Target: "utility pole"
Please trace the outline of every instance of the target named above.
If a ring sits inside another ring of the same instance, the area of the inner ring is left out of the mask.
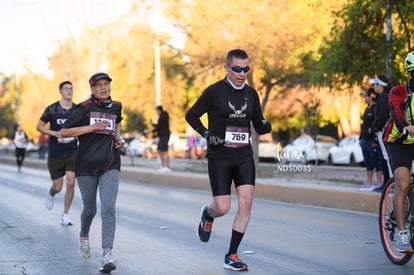
[[[17,95],[16,102],[16,115],[17,125],[21,125],[21,113],[20,109],[21,97],[21,93],[20,78],[18,73],[16,73],[16,80],[15,78],[16,84],[16,91]]]
[[[155,54],[154,52],[155,58],[155,86],[156,100],[156,104],[157,106],[161,105],[161,78],[160,73],[161,67],[160,62],[161,64],[160,55],[160,48],[158,34],[156,33],[154,46]]]
[[[155,65],[154,63],[155,73],[155,92],[156,96],[155,100],[156,102],[156,106],[161,105],[161,66],[160,49],[159,34],[160,30],[159,25],[161,20],[160,19],[160,1],[158,0],[154,0],[153,13],[153,17],[154,15],[155,22],[153,22],[153,28],[155,33],[154,50],[154,59]]]
[[[395,74],[393,69],[393,65],[394,53],[393,55],[391,44],[392,46],[392,9],[391,0],[387,0],[386,3],[386,47],[387,57],[385,67],[385,73],[391,80],[395,80],[394,76]]]

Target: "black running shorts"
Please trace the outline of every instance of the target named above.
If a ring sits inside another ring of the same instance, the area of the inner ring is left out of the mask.
[[[410,170],[411,170],[412,164],[412,160],[414,160],[414,144],[393,144],[390,143],[386,144],[388,152],[389,152],[390,164],[394,172],[396,168],[401,167],[406,167]]]
[[[78,155],[76,153],[65,157],[49,157],[47,163],[50,175],[52,180],[54,180],[62,177],[65,175],[66,171],[70,171],[75,172],[76,155]]]
[[[169,138],[171,137],[167,136],[165,137],[159,137],[158,142],[158,148],[157,146],[158,151],[162,151],[163,152],[168,151],[168,146]]]
[[[211,189],[213,196],[222,195],[231,195],[231,185],[233,180],[236,188],[241,185],[255,185],[255,165],[252,156],[247,157],[237,158],[208,158],[208,169]]]

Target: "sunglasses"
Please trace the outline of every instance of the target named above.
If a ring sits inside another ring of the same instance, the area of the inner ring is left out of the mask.
[[[243,68],[239,67],[230,67],[233,72],[240,73],[243,71],[245,73],[247,73],[250,69],[250,67],[248,66]]]

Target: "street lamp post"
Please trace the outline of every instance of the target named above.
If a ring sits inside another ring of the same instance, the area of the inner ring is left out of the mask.
[[[21,94],[21,90],[20,83],[19,74],[16,74],[16,91],[17,95],[16,102],[16,116],[17,124],[20,125],[21,125],[21,114],[20,110]]]
[[[157,106],[161,105],[161,87],[160,64],[160,48],[158,35],[156,33],[155,44],[154,42],[155,54],[155,84],[156,100],[156,104]]]
[[[153,31],[155,35],[154,44],[154,59],[155,81],[155,102],[157,106],[161,104],[161,66],[160,47],[160,43],[159,38],[161,19],[160,4],[160,0],[154,0],[152,4],[149,18],[149,24]]]

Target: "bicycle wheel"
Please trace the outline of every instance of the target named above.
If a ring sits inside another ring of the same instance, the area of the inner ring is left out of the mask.
[[[413,254],[411,253],[402,253],[398,252],[396,245],[396,235],[398,230],[393,209],[393,197],[395,189],[395,182],[393,177],[385,185],[380,199],[379,212],[379,230],[383,249],[386,255],[392,263],[399,265],[403,265],[407,263],[412,258]],[[410,209],[407,206],[407,217],[409,217],[409,213]]]

